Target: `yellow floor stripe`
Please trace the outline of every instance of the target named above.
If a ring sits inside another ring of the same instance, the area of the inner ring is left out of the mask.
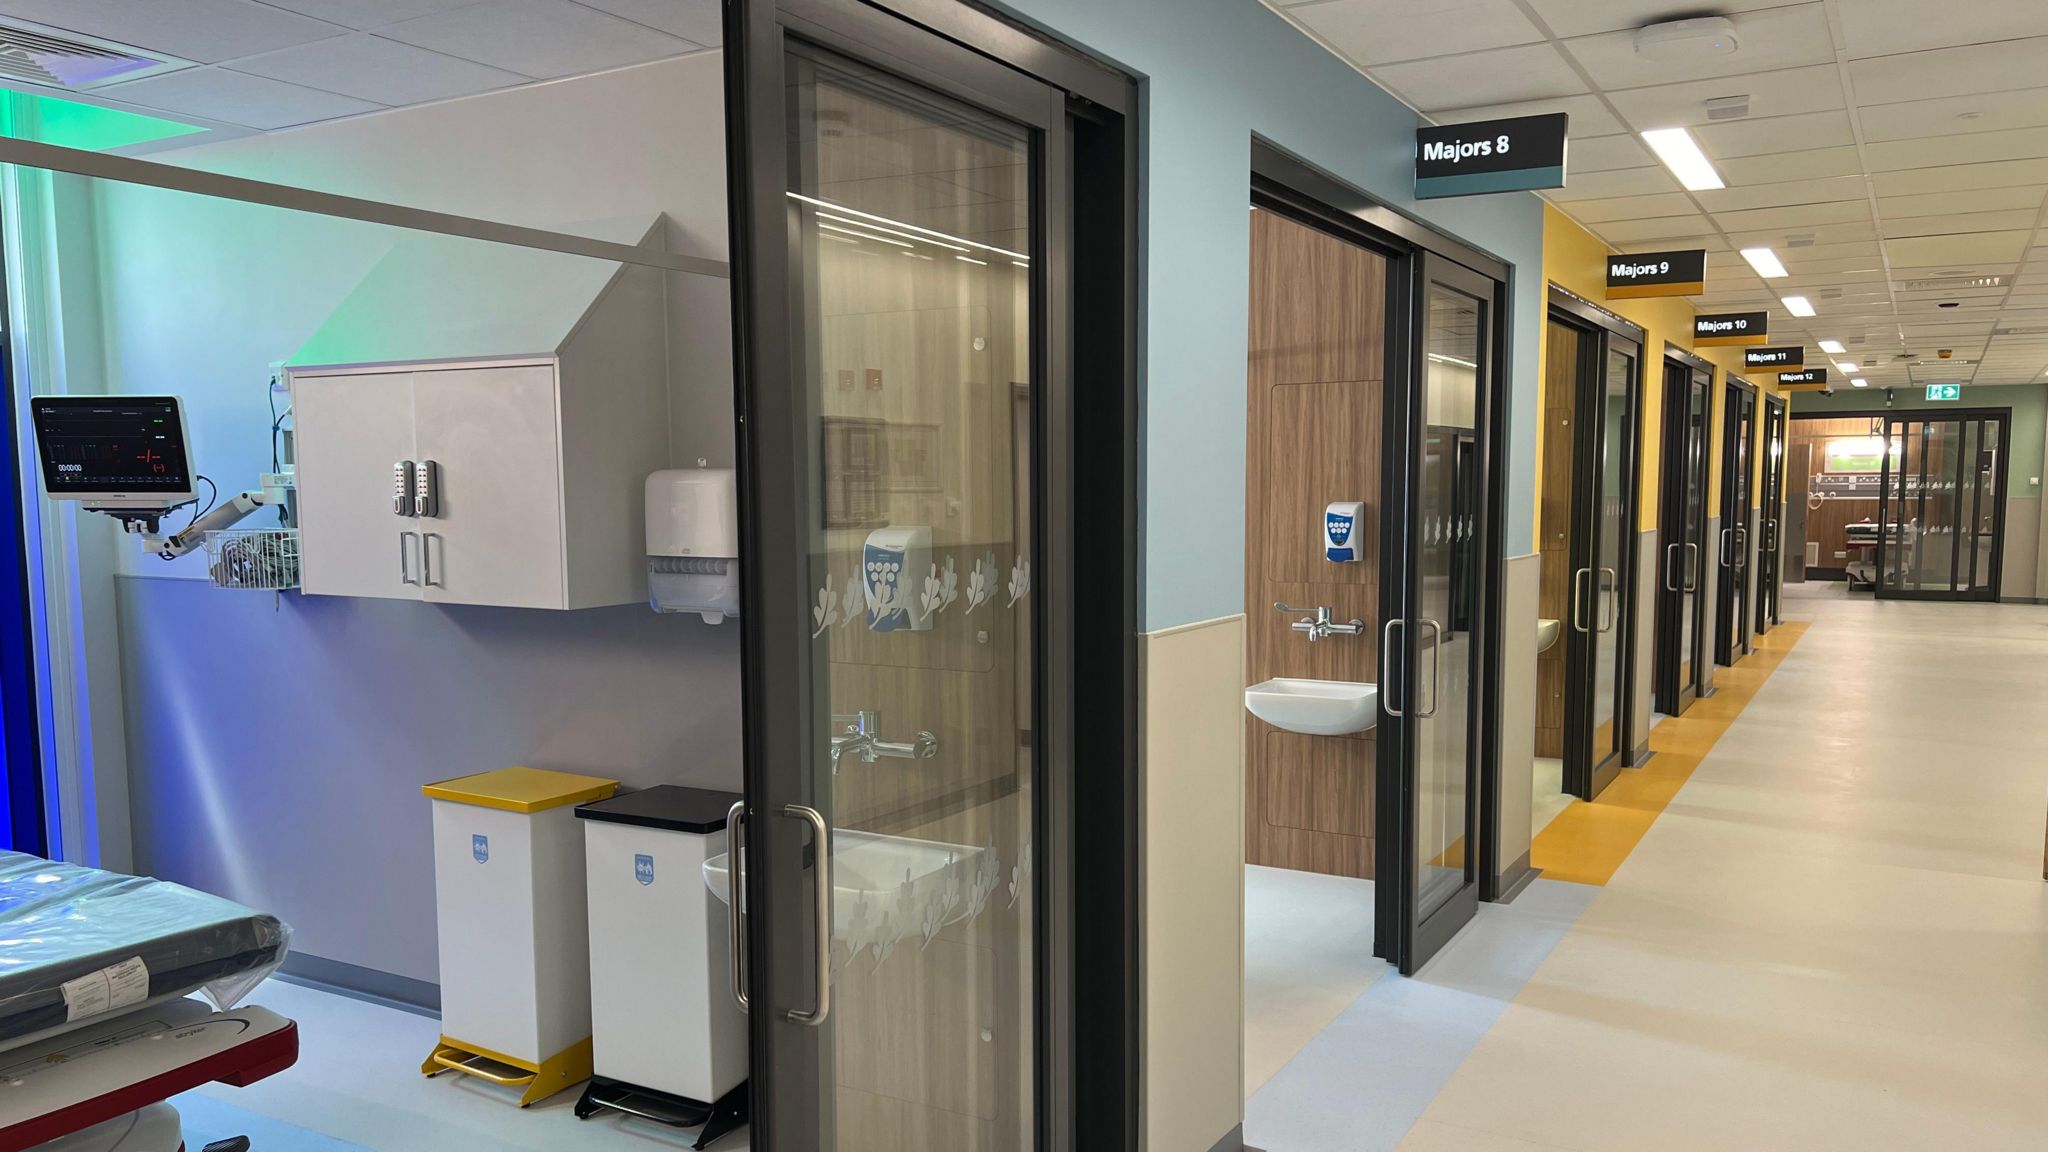
[[[1787,621],[1755,640],[1756,650],[1732,667],[1716,669],[1716,694],[1695,704],[1681,717],[1665,718],[1654,727],[1648,742],[1655,755],[1640,769],[1625,769],[1595,801],[1569,804],[1533,841],[1530,863],[1547,878],[1596,885],[1606,884],[1692,773],[1805,632],[1807,621]]]

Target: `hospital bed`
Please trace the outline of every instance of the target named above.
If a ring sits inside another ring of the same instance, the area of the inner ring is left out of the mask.
[[[183,1145],[169,1097],[214,1081],[243,1086],[288,1068],[298,1059],[297,1025],[265,1009],[237,1003],[283,963],[290,931],[275,917],[178,885],[0,851],[0,1152],[179,1152]]]

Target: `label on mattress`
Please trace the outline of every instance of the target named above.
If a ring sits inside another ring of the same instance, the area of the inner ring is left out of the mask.
[[[67,1008],[67,1023],[84,1019],[143,1002],[148,998],[150,981],[147,967],[139,956],[63,984],[61,989]]]

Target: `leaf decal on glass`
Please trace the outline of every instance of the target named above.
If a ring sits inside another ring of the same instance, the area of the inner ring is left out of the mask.
[[[983,849],[977,869],[967,895],[969,918],[980,915],[986,905],[988,899],[1000,882],[1001,870],[1000,860],[995,848],[992,843]]]
[[[959,598],[959,577],[955,559],[948,555],[941,578],[941,600],[939,605],[940,611],[952,605]]]
[[[831,587],[829,576],[825,586],[819,591],[817,602],[813,609],[814,627],[812,638],[816,638],[839,619],[837,600]]]
[[[1010,896],[1008,907],[1014,908],[1028,883],[1031,871],[1031,846],[1027,843],[1021,850],[1018,864],[1013,866],[1008,891]]]
[[[1020,554],[1015,564],[1007,587],[1010,597],[1007,607],[1012,607],[1030,591],[1031,578],[1029,560]]]
[[[919,606],[923,614],[928,616],[944,606],[944,586],[939,574],[939,567],[935,563],[930,566],[930,570],[923,582],[923,587],[919,597]]]
[[[850,624],[861,614],[863,603],[863,593],[861,580],[856,574],[846,578],[842,600],[841,620],[842,626]]]
[[[971,614],[976,608],[992,599],[997,572],[993,552],[977,560],[968,580],[966,614]]]

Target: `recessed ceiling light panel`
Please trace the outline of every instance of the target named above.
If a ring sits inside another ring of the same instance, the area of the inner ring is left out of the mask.
[[[1845,353],[1845,347],[1841,342],[1834,340],[1820,340],[1818,346],[1822,352],[1834,355]]]
[[[1754,247],[1740,250],[1740,254],[1762,278],[1780,278],[1788,276],[1788,272],[1780,260],[1769,247]]]
[[[1643,132],[1642,137],[1679,180],[1682,186],[1691,191],[1722,189],[1726,183],[1685,128],[1667,128]]]
[[[1795,317],[1811,317],[1817,314],[1814,307],[1805,296],[1783,296],[1782,302],[1790,314]]]

